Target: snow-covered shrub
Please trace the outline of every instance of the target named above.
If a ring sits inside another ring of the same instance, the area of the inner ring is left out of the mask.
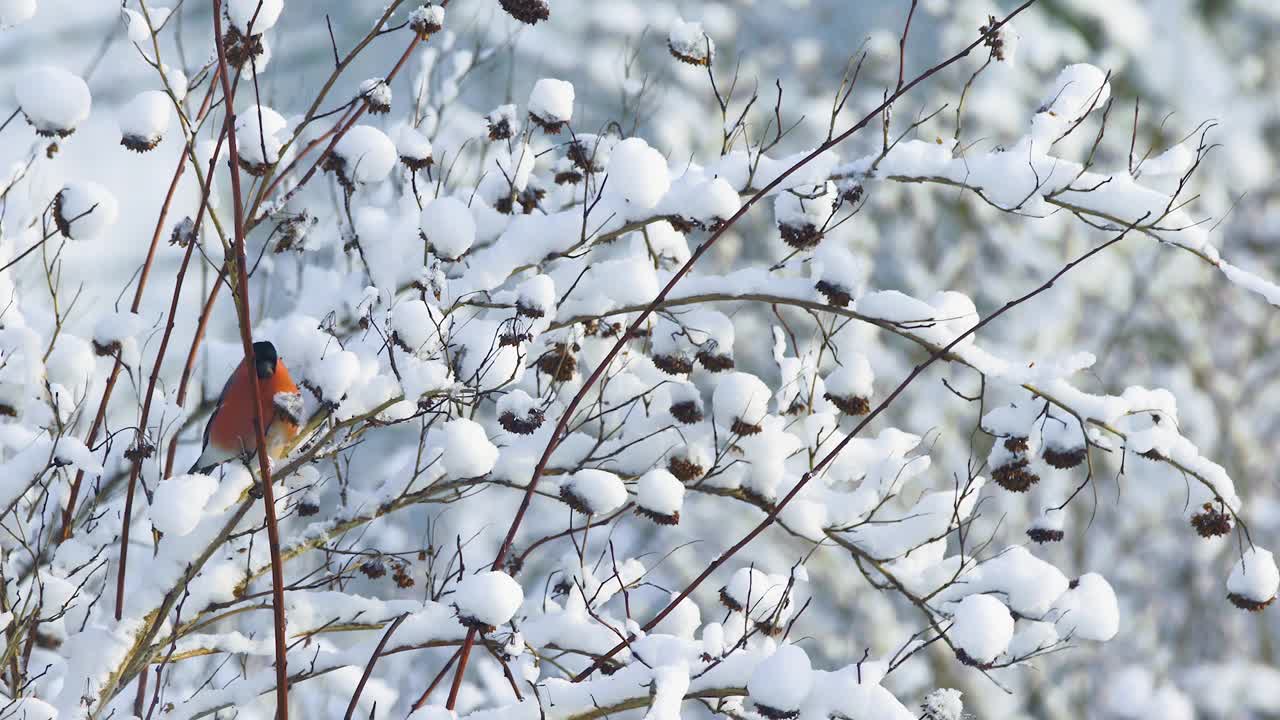
[[[1275,716],[1267,622],[1280,580],[1267,540],[1275,536],[1276,324],[1275,193],[1274,12],[1267,3],[1031,3],[1007,16],[977,0],[911,3],[711,3],[675,9],[638,0],[354,3],[234,0],[154,6],[0,0],[12,101],[0,128],[0,608],[10,653],[0,667],[1,716],[52,718],[162,717],[653,717],[873,718]],[[182,472],[211,443],[226,444],[225,420],[239,428],[227,461],[203,473]],[[262,363],[251,342],[267,340],[281,362]]]

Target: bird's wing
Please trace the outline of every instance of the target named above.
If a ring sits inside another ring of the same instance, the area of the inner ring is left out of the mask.
[[[202,450],[208,447],[210,435],[214,422],[222,406],[227,393],[231,386],[236,376],[237,368],[230,373],[221,390],[214,408],[206,424],[203,435],[202,446]]]

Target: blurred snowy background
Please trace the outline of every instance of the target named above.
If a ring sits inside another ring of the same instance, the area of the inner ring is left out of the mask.
[[[866,49],[866,67],[838,127],[874,108],[897,73],[898,41],[909,0],[736,0],[716,1],[552,0],[551,20],[531,27],[514,23],[493,0],[453,0],[446,34],[417,52],[392,88],[403,98],[429,69],[432,95],[453,99],[431,120],[436,147],[455,147],[484,129],[484,114],[505,103],[523,103],[534,80],[554,76],[574,83],[576,131],[601,132],[612,121],[661,150],[675,173],[687,159],[715,157],[723,140],[706,70],[674,62],[664,42],[677,17],[699,22],[716,44],[717,82],[737,76],[739,94],[758,88],[767,114],[781,85],[784,124],[797,124],[774,154],[804,151],[826,136],[832,102],[849,58]],[[1280,716],[1280,614],[1238,612],[1224,601],[1223,579],[1238,550],[1233,539],[1197,543],[1182,521],[1190,491],[1183,479],[1152,463],[1120,467],[1109,460],[1071,512],[1065,541],[1036,550],[1072,577],[1095,571],[1108,577],[1119,598],[1123,629],[1107,645],[1085,645],[994,674],[1012,693],[938,652],[885,681],[901,697],[941,686],[961,688],[974,718],[1259,718]],[[984,151],[1016,140],[1062,66],[1086,61],[1110,72],[1115,102],[1100,163],[1124,167],[1138,99],[1135,153],[1159,152],[1213,124],[1207,142],[1219,144],[1194,175],[1191,210],[1226,256],[1267,278],[1280,277],[1280,3],[1263,0],[1041,0],[1014,22],[1018,41],[1013,61],[992,66],[976,80],[965,101],[965,137]],[[1273,544],[1280,533],[1280,382],[1280,312],[1185,254],[1144,239],[1127,241],[983,331],[983,344],[1009,357],[1050,358],[1087,350],[1099,358],[1080,386],[1092,392],[1120,392],[1130,385],[1170,388],[1179,401],[1179,429],[1233,476],[1254,541]],[[111,234],[93,243],[72,243],[63,251],[62,283],[81,309],[117,305],[141,263],[183,139],[172,132],[155,152],[137,156],[120,146],[115,110],[158,80],[131,44],[115,0],[41,0],[33,19],[0,33],[0,118],[17,107],[11,90],[35,64],[53,64],[83,76],[93,93],[93,113],[22,188],[31,202],[50,197],[69,178],[93,180],[116,190],[120,218]],[[867,259],[867,286],[925,297],[942,289],[966,293],[983,316],[1038,283],[1105,236],[1064,212],[1037,219],[998,212],[970,194],[943,187],[877,182],[862,212],[826,236]],[[891,651],[912,611],[850,572],[847,558],[817,555],[809,563],[815,600],[794,631],[817,665],[843,665]],[[271,36],[271,57],[259,80],[261,101],[289,116],[303,112],[334,65],[327,17],[343,54],[383,11],[383,2],[291,0]],[[962,369],[935,368],[872,429],[893,424],[925,437],[940,481],[966,472],[974,410],[942,387],[943,378],[965,393],[978,386]],[[678,532],[628,525],[615,536],[620,551],[666,553],[715,523],[726,540],[684,547],[662,563],[655,583],[681,588],[723,544],[750,528],[760,516],[692,503]],[[475,557],[490,558],[518,496],[491,494],[489,502],[411,513],[369,535],[386,546],[422,542],[430,522],[442,538],[478,534]],[[989,15],[1011,10],[1010,2],[922,0],[905,58],[908,77],[970,41]],[[333,309],[335,287],[288,279],[300,271],[289,257],[266,256],[267,281],[254,286],[260,328],[292,312],[323,315]],[[1038,508],[1080,481],[1065,474],[1047,478],[1028,495],[986,495],[977,534],[1016,544]],[[705,274],[782,260],[786,253],[765,211],[747,216],[699,266]],[[951,104],[916,132],[921,139],[951,138],[957,95],[984,57],[975,56],[918,87],[897,109],[895,122]],[[191,72],[211,59],[209,3],[187,0],[162,39],[165,61]],[[732,308],[739,368],[775,378],[770,308],[745,304]],[[197,367],[204,399],[212,395],[241,353],[231,304],[225,301],[214,313],[209,341]],[[404,49],[398,35],[376,39],[340,80],[329,107],[345,100],[363,78],[383,75]],[[877,375],[892,384],[923,357],[916,346],[857,330]],[[794,538],[773,530],[738,558],[782,571],[807,552]],[[22,162],[50,142],[36,137],[19,120],[0,135],[0,168]],[[322,267],[341,239],[337,215],[321,216],[307,247]],[[184,294],[175,337],[189,339],[204,293]],[[139,314],[158,331],[169,308],[167,290],[149,293]],[[135,373],[123,387],[115,427],[127,426],[143,377]],[[874,125],[839,149],[843,158],[878,150],[880,130]],[[194,213],[199,191],[188,172],[175,199],[174,218]],[[171,281],[183,250],[161,242],[154,276]],[[96,314],[71,312],[65,331],[91,337]],[[393,677],[413,678],[416,657],[384,660]],[[477,670],[487,693],[503,690],[500,668]],[[356,451],[357,458],[383,454],[398,441],[381,438]],[[39,267],[26,266],[14,282],[28,287],[45,282]],[[203,262],[188,286],[208,288],[215,266]],[[194,456],[199,429],[191,429],[177,465]],[[180,373],[185,344],[167,360],[166,377]],[[664,593],[636,593],[641,607],[659,607]],[[252,259],[267,241],[262,232],[249,240]],[[719,583],[694,595],[711,604]],[[413,694],[421,679],[386,691]],[[229,208],[224,179],[214,200]]]

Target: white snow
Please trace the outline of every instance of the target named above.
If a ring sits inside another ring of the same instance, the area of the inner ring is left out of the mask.
[[[0,0],[0,29],[5,29],[13,27],[25,22],[34,16],[38,9],[36,0]]]
[[[333,152],[345,161],[344,174],[356,183],[366,184],[379,182],[386,178],[396,164],[398,156],[394,144],[381,130],[368,125],[355,125],[345,134],[335,147]]]
[[[842,356],[843,365],[829,373],[823,380],[827,392],[838,397],[847,397],[870,398],[873,394],[874,373],[866,356],[860,353],[853,353]]]
[[[569,121],[572,117],[575,94],[573,85],[566,81],[544,77],[535,83],[528,100],[528,111],[546,124],[555,124]]]
[[[443,427],[443,462],[446,473],[454,479],[463,479],[483,476],[493,469],[499,454],[498,448],[488,440],[484,426],[470,419],[458,418],[445,423]]]
[[[953,612],[953,624],[947,632],[956,647],[962,650],[973,660],[982,664],[991,663],[1008,648],[1014,632],[1014,620],[1007,607],[993,596],[982,594],[974,594],[966,597],[957,604]]]
[[[668,35],[668,43],[672,52],[683,58],[689,58],[699,64],[707,64],[714,59],[715,47],[714,43],[704,31],[700,22],[687,22],[681,18],[676,18]]]
[[[1076,64],[1065,67],[1059,74],[1042,101],[1040,110],[1062,118],[1068,123],[1073,123],[1091,110],[1102,108],[1110,97],[1110,85],[1106,80],[1107,74],[1097,67],[1087,64]]]
[[[505,126],[505,136],[510,137],[519,133],[520,125],[517,115],[517,110],[515,104],[505,104],[497,107],[486,115],[485,119],[489,127],[489,132],[492,133],[499,128]]]
[[[476,240],[476,224],[468,207],[461,201],[452,197],[443,197],[432,201],[424,206],[420,214],[419,227],[434,252],[442,258],[453,260],[459,258],[469,250]]]
[[[236,117],[236,130],[237,152],[241,159],[253,165],[273,164],[279,161],[279,155],[284,141],[278,136],[284,131],[288,124],[285,118],[279,113],[267,106],[253,105],[239,112]]]
[[[1110,585],[1102,576],[1095,573],[1089,573],[1079,577],[1077,587],[1068,590],[1054,603],[1052,617],[1056,617],[1055,625],[1060,636],[1105,642],[1113,637],[1119,629],[1119,611],[1116,597]]]
[[[926,720],[962,720],[963,716],[962,692],[952,688],[938,688],[927,695],[921,708]]]
[[[391,107],[393,97],[391,88],[384,78],[374,77],[360,83],[357,94],[368,102],[372,112],[375,110],[384,112]]]
[[[445,10],[443,6],[431,4],[423,4],[411,11],[408,17],[410,25],[415,28],[421,27],[438,28],[444,26]]]
[[[756,704],[776,711],[787,712],[798,710],[813,686],[813,672],[809,657],[798,645],[791,644],[782,646],[757,666],[751,675],[747,685],[748,694]]]
[[[68,135],[91,114],[91,96],[87,84],[78,76],[60,68],[49,66],[39,66],[19,76],[15,84],[15,93],[17,101],[29,123],[39,132],[46,134]]]
[[[179,537],[189,535],[196,527],[203,516],[206,505],[217,489],[218,481],[209,475],[199,474],[174,476],[157,484],[152,498],[150,514],[152,525],[163,534]]]
[[[466,618],[478,621],[484,625],[497,626],[505,624],[513,617],[523,601],[523,592],[521,586],[507,573],[496,571],[487,571],[467,576],[458,584],[454,596],[454,603],[460,615]]]
[[[748,425],[759,425],[767,414],[770,399],[772,394],[767,385],[754,375],[743,372],[732,372],[721,379],[713,394],[713,408],[716,420],[727,426],[736,420]]]
[[[414,298],[398,302],[391,312],[391,327],[399,341],[413,353],[426,357],[434,353],[441,345],[438,328],[447,332],[448,324],[447,319],[439,309],[428,305],[422,300]]]
[[[684,598],[654,628],[652,632],[656,634],[668,634],[691,640],[701,625],[701,612],[699,606],[690,598]],[[671,592],[664,604],[668,604],[676,599],[679,593]]]
[[[123,137],[145,144],[153,145],[161,140],[168,128],[171,114],[171,103],[168,95],[160,91],[143,91],[121,109],[118,119]]]
[[[797,188],[793,190],[781,192],[777,195],[774,205],[776,224],[798,227],[811,225],[820,230],[824,228],[831,220],[839,194],[833,182],[828,181],[819,186]]]
[[[637,485],[637,503],[640,507],[660,515],[673,516],[681,510],[686,487],[666,469],[655,468],[641,476]]]
[[[272,28],[280,17],[284,4],[284,0],[229,0],[226,7],[229,21],[242,33],[249,32],[253,34],[260,34]]]
[[[565,491],[569,492],[589,510],[589,514],[601,515],[610,513],[623,505],[628,497],[623,481],[613,473],[596,469],[584,469],[576,472],[566,481],[563,487]]]
[[[549,315],[554,313],[556,299],[556,291],[554,282],[549,275],[541,274],[529,278],[520,283],[516,289],[518,307],[525,312],[538,313]]]
[[[1266,602],[1275,597],[1280,585],[1280,572],[1270,551],[1255,546],[1246,549],[1234,566],[1227,583],[1228,592],[1254,602]]]
[[[607,168],[608,177],[604,190],[605,196],[618,204],[620,212],[631,213],[654,208],[666,193],[670,186],[666,158],[642,139],[633,137],[622,141],[613,147]]]
[[[406,125],[401,127],[397,135],[396,148],[401,158],[419,162],[428,160],[432,158],[432,146],[428,138],[418,130],[410,126]]]
[[[119,214],[118,204],[114,195],[104,187],[94,182],[73,182],[63,188],[58,197],[58,213],[68,225],[67,237],[74,240],[89,240],[98,237],[116,223]]]

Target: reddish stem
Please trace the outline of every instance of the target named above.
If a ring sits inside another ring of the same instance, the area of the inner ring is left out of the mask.
[[[234,92],[226,72],[226,57],[221,25],[221,0],[213,0],[213,22],[225,109],[225,133],[227,140],[233,205],[234,235],[233,249],[236,263],[235,287],[238,297],[239,328],[244,352],[244,366],[249,382],[253,409],[254,431],[272,571],[272,604],[274,624],[277,720],[288,720],[288,687],[286,621],[284,603],[283,572],[279,533],[270,465],[264,431],[265,426],[261,404],[257,400],[260,396],[259,379],[253,370],[254,358],[249,307],[248,276],[245,246],[245,220],[235,130]]]
[[[926,70],[908,83],[902,84],[879,105],[852,126],[837,136],[826,141],[783,172],[754,194],[693,253],[644,311],[640,313],[600,362],[561,415],[536,466],[514,519],[492,565],[492,570],[501,570],[502,564],[535,494],[538,482],[545,471],[551,456],[561,441],[573,414],[582,400],[630,339],[706,251],[758,202],[798,170],[863,128],[886,108],[920,83],[966,56],[984,41],[980,37],[958,53]],[[466,670],[467,651],[474,642],[474,633],[469,633],[464,643],[459,665],[455,673],[447,707],[452,710]],[[994,32],[1037,0],[1026,0],[992,28]],[[773,521],[769,519],[733,548],[734,552],[744,546]],[[726,553],[718,562],[723,563],[733,553]],[[710,567],[697,582],[710,574]]]

